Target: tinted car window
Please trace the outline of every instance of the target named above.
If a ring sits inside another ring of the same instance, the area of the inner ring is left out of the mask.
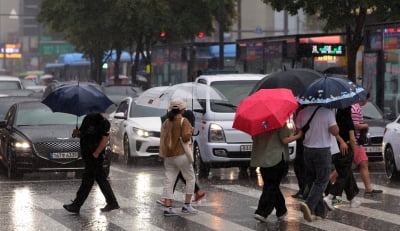
[[[381,111],[377,108],[377,106],[370,102],[368,102],[362,107],[363,111],[363,116],[364,118],[373,119],[383,119],[383,115]]]
[[[243,99],[248,96],[250,92],[258,81],[259,80],[251,80],[245,81],[241,80],[239,81],[216,81],[212,82],[211,86],[215,88],[221,92],[228,100],[228,102],[224,101],[216,100],[211,100],[211,110],[215,112],[236,112],[236,107],[240,102]]]
[[[2,90],[15,90],[22,89],[22,88],[19,82],[15,81],[1,81],[0,88]]]
[[[133,103],[132,106],[131,112],[130,113],[130,117],[160,117],[166,114],[167,110],[165,109],[156,108],[143,106],[144,105],[137,105]]]
[[[53,113],[50,109],[44,107],[42,108],[37,108],[37,105],[33,105],[32,107],[25,107],[20,109],[16,119],[15,125],[20,126],[43,125],[59,125],[68,124],[73,125],[77,123],[77,116],[72,114],[62,113],[57,112]],[[84,116],[78,117],[78,124],[81,123]]]

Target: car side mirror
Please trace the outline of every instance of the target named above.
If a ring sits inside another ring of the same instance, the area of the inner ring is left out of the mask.
[[[119,112],[114,114],[114,118],[119,119],[127,119],[127,118],[123,112]]]

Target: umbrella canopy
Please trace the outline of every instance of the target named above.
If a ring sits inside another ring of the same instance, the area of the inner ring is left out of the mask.
[[[202,103],[207,99],[217,100],[226,102],[228,101],[223,94],[216,89],[208,85],[205,84],[190,82],[175,85],[155,91],[151,94],[147,94],[146,92],[139,96],[135,103],[139,104],[158,108],[167,109],[172,99],[179,98],[187,102],[187,108],[192,110],[195,109],[203,109]]]
[[[273,73],[268,75],[258,82],[251,92],[250,94],[255,92],[261,89],[265,89],[284,88],[291,89],[294,95],[297,96],[303,93],[307,86],[315,80],[323,77],[324,76],[320,73],[311,69],[301,68],[299,69],[292,69]]]
[[[31,79],[35,79],[39,77],[36,75],[28,75],[24,77],[24,79],[28,80]]]
[[[41,76],[45,73],[42,71],[28,71],[26,72],[20,73],[19,76],[21,78],[23,78],[29,75]]]
[[[367,92],[361,87],[359,87],[353,82],[347,79],[336,77],[330,76],[326,76],[322,78],[315,81],[309,85],[302,95],[299,96],[298,101],[301,104],[321,104],[328,107],[335,108],[344,108],[356,103],[360,102],[366,99]]]
[[[50,74],[46,74],[42,76],[39,78],[42,80],[48,79],[52,79],[54,76]]]
[[[233,128],[243,131],[253,136],[260,133],[276,129],[282,127],[299,106],[291,90],[280,88],[275,89],[262,89],[242,100],[238,106],[233,124]]]
[[[114,103],[103,93],[99,90],[93,86],[88,84],[81,84],[77,83],[75,84],[69,84],[63,85],[59,87],[49,94],[42,102],[42,103],[46,105],[54,112],[60,112],[72,114],[79,116],[94,112],[105,112],[108,107]]]

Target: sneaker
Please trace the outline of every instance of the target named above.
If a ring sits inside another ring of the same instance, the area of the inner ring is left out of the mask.
[[[323,200],[325,204],[328,208],[330,211],[334,210],[335,208],[332,203],[332,199],[331,199],[327,196],[323,198]]]
[[[185,213],[195,214],[198,213],[198,210],[194,209],[191,204],[185,204],[182,208],[182,212]]]
[[[103,208],[99,209],[103,212],[107,212],[118,209],[120,208],[118,204],[116,203],[112,204],[108,204]]]
[[[80,207],[72,203],[70,204],[65,204],[64,203],[63,208],[69,212],[74,213],[79,213],[80,209]]]
[[[171,207],[169,207],[165,210],[164,211],[164,216],[168,216],[166,217],[172,216],[176,216],[178,215],[175,210]]]
[[[262,216],[258,214],[255,214],[254,217],[255,219],[261,222],[267,223],[267,217]]]
[[[311,211],[307,204],[303,202],[301,202],[300,205],[300,209],[303,214],[304,219],[310,222],[312,222],[313,221]]]
[[[165,206],[166,202],[166,199],[159,199],[156,201],[159,205],[160,204],[163,206]]]
[[[343,201],[341,197],[334,197],[336,198],[332,199],[332,204],[335,205],[339,205],[343,203]]]
[[[376,194],[379,194],[383,192],[382,190],[377,190],[373,189],[373,190],[369,192],[365,192],[364,195],[367,196],[372,196]]]
[[[193,202],[197,202],[201,200],[201,199],[205,197],[206,193],[203,192],[203,193],[199,195],[200,194],[196,194],[195,198],[191,201]]]
[[[355,199],[354,199],[350,201],[350,207],[353,208],[358,208],[361,204],[361,202]]]

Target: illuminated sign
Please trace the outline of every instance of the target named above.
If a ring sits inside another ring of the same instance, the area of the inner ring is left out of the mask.
[[[315,57],[314,61],[316,62],[327,63],[335,63],[339,62],[339,58],[336,56],[331,56],[327,55],[325,56],[321,56]]]
[[[312,44],[311,49],[312,47],[311,54],[314,56],[323,56],[328,55],[341,56],[345,55],[345,51],[344,46],[343,44]]]
[[[6,59],[20,59],[22,58],[21,49],[21,44],[3,44],[2,48],[1,46],[0,49],[0,58],[4,58],[4,54]]]

